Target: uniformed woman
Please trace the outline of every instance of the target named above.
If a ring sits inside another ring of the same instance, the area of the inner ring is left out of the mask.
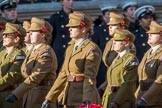
[[[83,13],[75,11],[69,15],[69,23],[65,26],[69,27],[70,35],[71,39],[73,39],[69,43],[65,54],[65,58],[64,63],[60,72],[54,84],[51,89],[48,93],[46,97],[46,100],[43,105],[45,105],[49,103],[50,102],[55,102],[62,91],[64,92],[63,95],[63,103],[65,108],[78,108],[78,107],[81,103],[85,101],[89,101],[93,103],[99,103],[99,96],[96,87],[96,77],[101,59],[101,52],[97,45],[94,43],[89,39],[89,35],[91,35],[92,31],[91,27],[92,23],[92,21],[91,17]]]
[[[142,108],[162,108],[162,25],[161,25],[154,21],[152,21],[150,26],[150,30],[146,33],[148,33],[148,40],[147,42],[151,47],[145,54],[138,68],[139,84],[138,88],[136,92],[137,102],[137,107]]]
[[[30,52],[30,51],[33,47],[33,44],[31,44],[30,36],[30,32],[29,29],[31,25],[32,24],[28,21],[24,21],[23,23],[23,27],[26,31],[26,34],[24,40],[25,47],[24,45],[23,49],[26,54]]]
[[[135,98],[134,94],[136,89],[137,75],[137,71],[138,61],[135,55],[130,52],[130,47],[129,47],[134,40],[135,38],[133,34],[126,30],[117,29],[115,32],[113,39],[113,46],[114,50],[118,53],[117,57],[114,59],[107,72],[107,81],[108,83],[105,91],[103,97],[102,102],[103,108],[134,108],[135,106]]]
[[[23,98],[23,108],[40,108],[43,101],[47,93],[51,87],[56,77],[57,61],[55,53],[51,47],[47,44],[46,39],[46,34],[49,34],[49,31],[51,34],[51,26],[47,22],[42,19],[37,18],[33,17],[31,20],[31,26],[29,29],[29,30],[31,34],[30,35],[31,42],[34,46],[31,53],[28,53],[28,54],[22,65],[21,70],[21,72],[24,78],[25,78],[24,82],[19,85],[6,99],[9,102],[14,102],[16,99],[12,97],[16,97],[18,99],[20,99],[22,96]],[[51,108],[55,108],[55,104],[51,104]]]
[[[113,38],[116,29],[127,29],[129,25],[128,22],[126,22],[123,15],[111,12],[110,15],[110,20],[107,24],[109,25],[109,32],[110,36],[112,36]],[[110,40],[106,43],[106,45],[103,53],[103,57],[102,58],[104,63],[107,68],[108,69],[112,62],[115,58],[117,56],[117,52],[115,50],[114,52],[113,45],[113,39],[112,39]],[[98,89],[99,92],[102,97],[103,92],[106,88],[107,84],[106,80]],[[135,54],[136,53],[136,49],[133,43],[131,43],[130,48],[131,48],[131,52]]]
[[[20,69],[23,62],[25,58],[25,54],[20,48],[19,44],[23,43],[24,37],[26,33],[22,26],[16,24],[6,23],[6,25],[5,29],[3,33],[3,46],[5,47],[0,53],[0,107],[3,108],[22,108],[22,103],[21,99],[15,103],[13,104],[5,102],[5,97],[13,90],[18,86],[18,84],[22,82],[23,80],[21,73],[21,69]]]

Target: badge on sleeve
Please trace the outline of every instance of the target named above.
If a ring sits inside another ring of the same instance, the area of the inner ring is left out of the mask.
[[[51,54],[47,52],[43,52],[45,53],[42,53],[42,56],[50,57],[51,55]]]
[[[15,60],[24,60],[25,58],[25,56],[23,55],[17,55],[16,57],[15,55]]]
[[[131,61],[130,64],[132,66],[138,66],[139,62],[137,61]]]

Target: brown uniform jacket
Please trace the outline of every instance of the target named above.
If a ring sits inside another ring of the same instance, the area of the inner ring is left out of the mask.
[[[142,97],[147,101],[147,105],[150,106],[156,106],[156,108],[162,108],[162,46],[152,54],[150,54],[150,50],[147,51],[144,56],[138,68],[139,84],[139,86],[136,92],[136,95],[137,99],[138,99]],[[153,107],[148,107],[151,108]]]
[[[107,69],[108,69],[113,61],[117,55],[117,52],[114,51],[112,47],[113,43],[113,39],[112,39],[108,41],[105,47],[102,59],[105,65],[106,67],[107,65]],[[131,51],[131,53],[136,54],[136,49],[134,44],[132,43],[130,47]],[[99,88],[102,88],[100,89],[105,90],[107,85],[107,81],[105,81],[102,85],[101,84]]]
[[[16,102],[17,103],[11,104],[4,101],[6,100],[4,100],[6,96],[8,96],[11,92],[13,90],[17,87],[16,86],[23,81],[23,78],[21,74],[21,66],[25,58],[25,53],[23,51],[16,48],[14,48],[14,50],[8,55],[7,56],[6,48],[4,48],[0,53],[0,108],[21,108],[22,106],[21,100]]]
[[[99,96],[96,87],[96,77],[101,59],[101,52],[97,45],[88,39],[86,39],[82,45],[72,54],[74,46],[74,42],[73,41],[69,42],[69,46],[68,46],[66,51],[64,63],[58,77],[55,82],[53,86],[46,97],[46,99],[47,99],[54,102],[58,97],[63,90],[64,90],[63,103],[67,105],[73,106],[74,105],[76,106],[80,104],[84,101],[88,100],[94,103],[99,103]],[[84,76],[84,80],[80,82],[68,82],[67,79],[68,75],[73,75],[77,76],[78,75],[82,75]]]
[[[46,95],[54,81],[56,77],[56,72],[55,72],[57,68],[57,61],[56,56],[53,50],[50,46],[43,43],[42,45],[30,54],[30,52],[27,56],[22,65],[21,69],[22,75],[23,75],[25,79],[23,83],[12,92],[13,93],[15,94],[17,98],[23,97],[23,104],[24,104],[23,108],[37,108],[41,107],[42,102],[43,102]]]
[[[113,62],[110,66],[107,72],[107,81],[108,83],[102,100],[103,108],[110,108],[109,106],[112,101],[113,103],[113,101],[119,104],[119,108],[134,108],[135,106],[135,97],[134,95],[136,87],[137,77],[137,73],[138,61],[136,57],[132,54],[129,52],[126,53],[126,54],[121,57],[117,60],[113,61]],[[113,86],[118,87],[118,90],[114,91],[110,91],[113,90]]]

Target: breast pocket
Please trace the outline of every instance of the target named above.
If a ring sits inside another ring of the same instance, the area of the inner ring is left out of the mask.
[[[7,75],[6,74],[9,70],[11,66],[12,63],[8,62],[10,63],[6,63],[2,65],[0,69],[1,69],[1,76]]]
[[[158,60],[156,59],[152,59],[154,60],[150,60],[150,61],[146,63],[145,67],[145,71],[148,78],[153,79],[156,77],[158,66]]]

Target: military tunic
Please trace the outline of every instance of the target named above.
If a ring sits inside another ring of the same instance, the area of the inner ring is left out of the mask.
[[[22,74],[25,79],[24,82],[19,85],[12,93],[15,94],[18,99],[22,97],[23,97],[23,108],[40,108],[42,104],[47,93],[51,87],[56,77],[57,62],[56,56],[52,48],[44,43],[40,44],[38,44],[38,45],[34,47],[32,52],[28,54],[22,65],[21,70]],[[55,108],[55,104],[51,104],[51,108]]]
[[[70,37],[69,30],[67,26],[66,28],[66,24],[68,24],[69,19],[67,14],[63,11],[63,8],[62,10],[54,14],[50,17],[49,22],[53,27],[54,28],[53,30],[52,37],[52,41],[51,45],[55,52],[58,60],[58,66],[57,73],[58,73],[62,65],[64,58],[64,54],[67,47],[68,42],[71,40]]]
[[[64,91],[63,102],[63,104],[70,106],[77,106],[81,104],[84,101],[88,100],[92,102],[93,103],[99,103],[100,100],[99,95],[96,88],[96,77],[101,59],[101,52],[97,45],[88,39],[86,39],[82,45],[73,53],[74,43],[73,41],[70,41],[66,51],[64,63],[62,68],[57,79],[56,80],[53,86],[46,97],[46,99],[51,101],[55,102],[58,97],[62,91]],[[71,82],[67,80],[67,78],[69,75],[73,75],[77,76],[80,75],[84,76],[84,79],[81,81],[77,81]]]
[[[119,108],[134,108],[135,106],[135,98],[134,93],[136,88],[137,74],[137,69],[138,61],[136,57],[132,54],[130,52],[126,52],[123,56],[118,59],[115,59],[111,65],[110,66],[107,72],[107,81],[108,83],[106,89],[104,93],[102,102],[103,108],[110,108],[110,103],[114,101],[115,102],[119,105]],[[113,86],[119,87],[117,88],[119,89],[115,91],[111,91],[113,90]]]
[[[103,23],[98,26],[94,27],[94,34],[91,36],[92,40],[93,41],[98,45],[102,52],[104,51],[105,46],[107,42],[108,41],[109,41],[111,37],[109,35],[108,28],[108,24],[107,26],[106,22],[101,22]],[[99,66],[99,71],[97,77],[97,87],[105,81],[106,67],[102,61],[101,60],[100,68]]]
[[[142,97],[146,100],[147,104],[145,108],[149,107],[150,108],[162,108],[162,44],[154,53],[150,54],[151,49],[148,50],[144,56],[138,68],[139,84],[139,86],[136,92],[136,94],[137,100]]]
[[[106,44],[102,59],[105,65],[106,67],[107,65],[107,71],[108,69],[112,63],[115,58],[116,58],[117,54],[118,53],[114,51],[112,47],[114,46],[112,46],[113,44],[113,39],[109,40]],[[136,54],[136,48],[134,44],[132,42],[130,46],[131,52],[131,53]],[[103,90],[107,89],[106,88],[107,82],[106,80],[104,83],[103,82],[101,86],[100,84],[100,88]]]
[[[21,74],[21,69],[20,69],[23,62],[25,58],[25,53],[21,50],[15,48],[12,52],[11,54],[7,55],[6,50],[6,48],[4,48],[0,53],[0,108],[22,108],[22,101],[21,99],[18,101],[14,103],[8,103],[4,101],[6,100],[4,100],[6,96],[8,96],[11,92],[13,90],[23,81],[23,78]]]

